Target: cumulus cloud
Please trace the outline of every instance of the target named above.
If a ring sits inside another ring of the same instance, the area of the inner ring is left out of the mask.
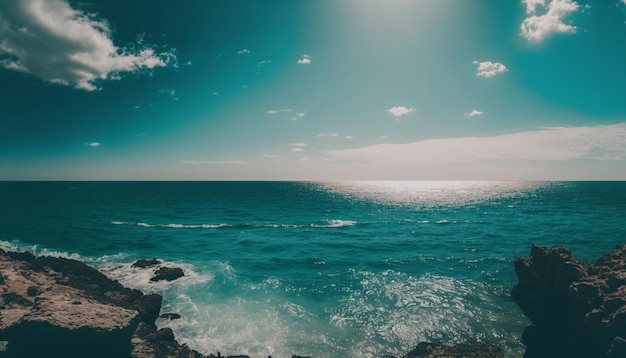
[[[86,146],[93,147],[97,147],[101,146],[101,143],[99,142],[88,142],[84,143]]]
[[[482,62],[478,61],[473,61],[473,64],[477,65],[477,76],[479,77],[490,78],[498,74],[508,71],[507,67],[501,63],[497,62],[486,61]]]
[[[301,143],[292,143],[288,144],[291,146],[298,147],[303,147],[309,145],[306,143],[299,142]]]
[[[290,151],[295,152],[303,152],[304,150],[304,149],[300,147],[295,147],[297,148],[294,148]]]
[[[249,54],[251,51],[248,49],[244,49],[246,48],[242,49],[236,52],[241,55],[242,54]]]
[[[336,133],[328,133],[330,134],[323,133],[319,133],[319,134],[315,136],[318,137],[336,137],[339,135]]]
[[[479,116],[483,114],[485,112],[474,109],[472,111],[466,114],[466,116],[470,117]]]
[[[554,33],[576,33],[576,27],[565,23],[565,18],[579,9],[579,5],[574,0],[521,0],[526,6],[526,11],[529,16],[523,21],[520,27],[522,36],[531,41],[536,42],[540,42],[548,36]],[[538,15],[539,7],[545,10],[544,14]]]
[[[395,106],[388,109],[387,108],[387,112],[391,113],[393,116],[398,117],[414,112],[415,112],[416,108],[415,107]]]
[[[180,163],[191,165],[243,165],[248,164],[247,162],[243,161],[200,161],[188,160],[184,160]]]
[[[47,82],[70,86],[80,89],[90,91],[98,89],[97,82],[108,79],[120,79],[122,73],[153,69],[157,67],[163,67],[176,62],[176,55],[172,52],[158,52],[144,45],[140,40],[129,48],[116,46],[113,42],[111,29],[106,21],[72,8],[66,0],[21,0],[17,1],[0,1],[0,65],[9,69],[31,74]]]
[[[312,61],[309,55],[304,54],[301,59],[300,59],[296,62],[299,64],[311,64]]]
[[[583,159],[588,160],[607,160],[611,161],[626,160],[626,122],[620,124],[597,126],[571,127],[554,127],[489,137],[471,137],[436,139],[403,144],[384,144],[354,149],[326,152],[332,157],[349,161],[381,166],[390,165],[411,166],[418,168],[432,164],[471,162],[493,160],[509,162],[514,161],[567,161]]]
[[[348,135],[343,138],[347,139],[353,139],[353,137],[349,135]]]

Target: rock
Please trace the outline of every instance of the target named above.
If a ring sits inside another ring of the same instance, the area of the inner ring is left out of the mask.
[[[175,339],[173,332],[168,328],[157,330],[154,326],[143,323],[140,323],[132,337],[131,342],[132,348],[130,357],[135,358],[173,357],[188,358],[203,358],[206,357],[184,345],[180,345]]]
[[[3,357],[128,357],[138,345],[132,342],[140,326],[149,327],[147,331],[153,333],[151,345],[166,345],[170,352],[181,352],[182,355],[159,355],[159,357],[178,357],[203,358],[201,354],[177,343],[171,330],[165,329],[157,332],[154,323],[160,312],[162,297],[156,294],[146,295],[139,291],[126,288],[117,282],[109,279],[98,271],[78,261],[61,258],[45,257],[36,257],[29,253],[6,253],[0,249],[0,275],[4,276],[5,292],[1,295],[2,311],[0,315],[0,342],[10,342],[2,345]],[[157,355],[140,355],[140,357],[156,357]],[[148,349],[136,348],[145,353]]]
[[[625,346],[623,340],[626,335],[626,246],[619,247],[594,262],[575,259],[569,250],[561,246],[551,248],[532,246],[530,258],[516,258],[515,267],[519,283],[513,287],[511,295],[514,300],[535,326],[527,327],[522,338],[526,348],[525,358],[557,356],[582,357],[626,357],[621,353]]]
[[[149,280],[155,282],[163,280],[172,281],[184,276],[184,273],[182,269],[177,267],[162,267],[155,271],[155,275]]]
[[[160,315],[160,318],[168,319],[169,320],[173,320],[180,319],[181,317],[181,315],[177,313],[166,313]]]
[[[35,286],[31,286],[27,288],[27,295],[31,297],[37,296],[38,292],[39,294],[39,289]]]
[[[155,266],[160,264],[162,262],[161,261],[155,258],[151,258],[153,259],[139,259],[132,264],[131,267],[136,268],[146,268]]]
[[[449,345],[423,342],[421,343],[405,356],[402,358],[433,358],[437,357],[446,358],[504,358],[504,354],[500,348],[492,344],[479,342],[475,343]]]

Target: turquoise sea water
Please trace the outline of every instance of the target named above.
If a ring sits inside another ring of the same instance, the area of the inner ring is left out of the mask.
[[[523,351],[519,336],[528,322],[508,295],[516,280],[513,263],[516,256],[529,254],[530,244],[567,245],[578,258],[594,259],[626,241],[626,182],[276,182],[0,182],[0,248],[79,258],[128,286],[164,295],[164,312],[180,312],[182,320],[158,321],[159,326],[171,326],[179,340],[204,353],[247,354],[253,357],[290,357],[293,353],[318,357],[379,357],[386,354],[401,355],[421,341],[453,343],[481,340],[500,344],[510,357],[520,357]],[[170,283],[150,283],[150,271],[129,267],[136,258],[157,257],[186,269],[186,277]]]

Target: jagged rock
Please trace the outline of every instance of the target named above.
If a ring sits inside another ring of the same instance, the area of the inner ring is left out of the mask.
[[[172,281],[184,276],[184,273],[182,269],[177,267],[162,267],[155,271],[155,275],[149,280],[154,282],[163,280]]]
[[[3,277],[6,291],[2,295],[3,308],[0,312],[0,341],[4,350],[1,357],[129,357],[135,349],[141,351],[137,344],[131,344],[131,337],[135,337],[139,326],[146,326],[156,332],[152,339],[152,345],[169,347],[169,352],[182,352],[172,355],[145,355],[139,357],[178,357],[203,358],[201,354],[177,343],[170,329],[156,331],[154,323],[160,312],[162,297],[156,294],[144,295],[141,291],[125,288],[116,281],[112,281],[98,271],[78,261],[61,258],[45,257],[36,257],[29,253],[6,253],[0,249],[0,273]]]
[[[132,345],[131,358],[138,358],[171,357],[182,358],[203,358],[206,357],[184,345],[180,345],[175,339],[173,332],[169,328],[165,328],[158,330],[154,326],[146,324],[142,322],[138,326],[130,341]]]
[[[503,358],[504,354],[500,348],[492,344],[479,342],[474,343],[450,345],[430,343],[423,342],[402,358],[405,358],[480,358]]]
[[[151,258],[153,259],[139,259],[132,264],[131,267],[136,268],[146,268],[155,266],[160,265],[161,261],[155,258]]]
[[[530,258],[516,258],[515,267],[519,282],[512,290],[511,295],[514,300],[535,326],[527,327],[522,338],[526,347],[525,358],[557,356],[580,357],[626,357],[620,353],[626,350],[623,339],[626,335],[626,246],[619,247],[594,262],[575,259],[567,248],[560,246],[549,248],[538,246],[532,246]]]

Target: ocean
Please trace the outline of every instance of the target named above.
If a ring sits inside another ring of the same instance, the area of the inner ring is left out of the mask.
[[[568,246],[576,257],[593,260],[626,241],[626,182],[457,182],[366,181],[360,182],[0,182],[0,249],[30,251],[40,255],[52,255],[80,259],[127,286],[164,295],[163,311],[182,314],[179,320],[158,319],[159,327],[172,327],[178,340],[203,353],[246,354],[253,357],[290,357],[295,354],[317,357],[378,357],[405,354],[420,342],[454,343],[488,341],[500,345],[509,357],[522,357],[521,332],[530,323],[508,295],[516,280],[514,258],[529,255],[531,244]],[[185,269],[185,276],[173,282],[150,282],[151,270],[130,267],[136,259],[154,257]]]

